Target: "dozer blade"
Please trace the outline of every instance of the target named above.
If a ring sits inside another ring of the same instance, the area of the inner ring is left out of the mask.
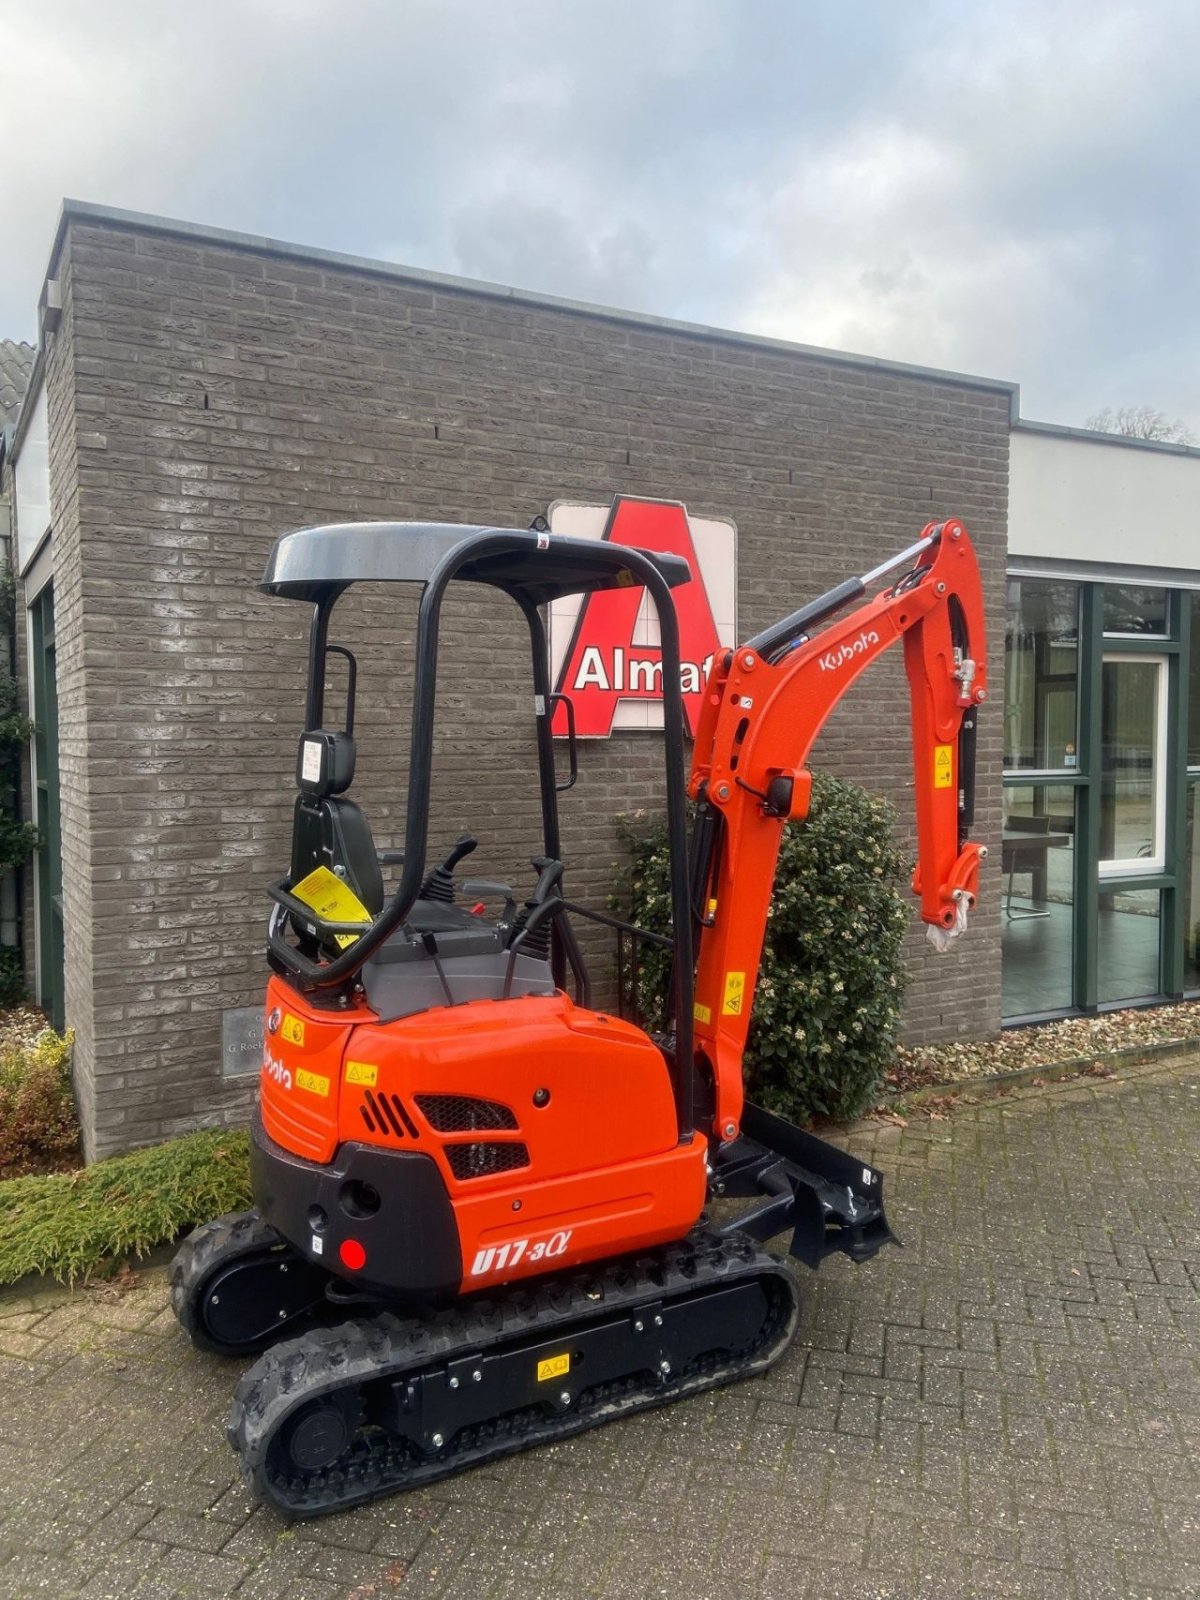
[[[742,1232],[763,1243],[791,1228],[790,1254],[813,1269],[831,1253],[844,1253],[858,1264],[870,1259],[887,1243],[901,1243],[887,1224],[882,1197],[883,1174],[782,1118],[748,1102],[743,1112],[741,1137],[717,1152],[714,1179],[717,1193],[730,1198],[765,1195],[760,1203],[727,1222],[717,1231],[724,1233]]]

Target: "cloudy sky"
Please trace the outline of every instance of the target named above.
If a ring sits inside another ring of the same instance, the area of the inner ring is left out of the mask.
[[[0,334],[27,338],[59,202],[64,195],[627,307],[850,350],[1019,380],[1025,416],[1075,424],[1100,407],[1147,403],[1200,428],[1200,159],[1200,3],[1184,0],[467,0],[0,0]]]

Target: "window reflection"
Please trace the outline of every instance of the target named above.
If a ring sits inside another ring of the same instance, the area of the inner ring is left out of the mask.
[[[1103,591],[1103,627],[1106,634],[1166,636],[1167,630],[1167,594],[1164,588],[1126,585],[1105,585]]]
[[[1161,756],[1163,703],[1165,667],[1160,657],[1106,657],[1103,666],[1101,757],[1100,860],[1102,865],[1134,872],[1163,869],[1162,836],[1165,814],[1165,795]]]
[[[1006,622],[1005,705],[1005,767],[1041,770],[1070,769],[1077,765],[1078,585],[1054,580],[1015,578],[1009,580]]]
[[[1157,890],[1124,891],[1113,887],[1100,891],[1097,963],[1098,971],[1098,999],[1101,1004],[1147,998],[1160,994],[1160,927],[1161,893]]]
[[[1005,787],[1002,838],[1003,897],[1002,1010],[1007,1019],[1070,1007],[1073,1000],[1075,794],[1072,787],[1019,784]]]

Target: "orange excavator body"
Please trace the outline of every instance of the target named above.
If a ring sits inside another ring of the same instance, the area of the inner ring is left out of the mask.
[[[685,1143],[677,1138],[675,1107],[661,1051],[641,1029],[616,1017],[574,1004],[566,994],[434,1008],[385,1025],[363,1004],[337,1016],[316,1008],[275,977],[268,986],[266,1056],[261,1092],[262,1128],[274,1143],[311,1163],[328,1164],[342,1146],[353,1143],[424,1155],[435,1163],[452,1208],[458,1236],[461,1292],[611,1256],[615,1250],[644,1249],[685,1235],[705,1204],[707,1140],[698,1131]],[[339,1235],[324,1241],[333,1260],[346,1238],[357,1244],[355,1275],[371,1282],[376,1238],[392,1225],[382,1207],[380,1213],[348,1217]],[[586,1130],[587,1165],[581,1163],[581,1130]]]
[[[260,1106],[250,1139],[255,1209],[206,1224],[186,1240],[172,1268],[172,1304],[194,1344],[224,1354],[264,1353],[239,1386],[227,1430],[254,1492],[290,1516],[338,1510],[642,1408],[766,1370],[796,1333],[799,1301],[794,1275],[761,1245],[790,1231],[790,1255],[812,1268],[834,1251],[863,1263],[890,1241],[878,1171],[745,1100],[742,1065],[782,831],[809,814],[809,750],[835,705],[879,654],[901,641],[910,691],[919,864],[912,884],[934,943],[943,949],[965,930],[985,852],[972,838],[975,712],[986,696],[983,598],[970,538],[959,521],[929,524],[912,547],[861,578],[850,579],[734,650],[717,650],[704,685],[689,780],[685,778],[679,630],[671,590],[694,580],[684,555],[643,548],[682,506],[617,499],[612,518],[630,517],[638,538],[585,541],[529,530],[373,523],[305,529],[276,541],[263,588],[313,605],[305,730],[300,739],[291,869],[272,886]],[[637,929],[565,898],[557,796],[578,774],[572,704],[551,689],[542,610],[558,596],[615,595],[630,626],[639,584],[655,606],[661,639],[670,931]],[[545,850],[523,908],[506,885],[454,879],[476,841],[465,834],[442,863],[426,873],[440,606],[451,579],[497,586],[517,603],[531,632],[535,734]],[[341,593],[361,578],[420,582],[404,851],[377,854],[365,816],[346,793],[354,778],[355,657],[327,635]],[[656,946],[666,1026],[654,1031],[597,1007],[573,924],[581,916],[616,928],[630,955],[617,983],[621,999],[639,998],[638,949]],[[345,726],[328,728],[324,714],[329,656],[347,666]],[[704,1207],[718,1197],[752,1202],[734,1217],[712,1222]],[[552,742],[556,719],[570,737],[565,781]],[[382,867],[400,863],[399,886],[385,896]],[[867,588],[906,567],[870,600]]]

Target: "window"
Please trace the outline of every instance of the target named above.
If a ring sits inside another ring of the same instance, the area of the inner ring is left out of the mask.
[[[1002,1014],[1009,1023],[1080,1010],[1155,1001],[1181,992],[1200,997],[1200,591],[1143,584],[1012,576],[1007,594],[1002,860]]]
[[[1100,893],[1097,959],[1099,1004],[1106,1004],[1151,997],[1160,993],[1160,944],[1161,894],[1159,890],[1124,891],[1118,888],[1107,888]]]
[[[1005,767],[1010,769],[1043,770],[1071,769],[1077,765],[1078,584],[1042,579],[1016,578],[1009,580],[1006,624],[1005,717]]]
[[[1010,1018],[1070,1008],[1073,998],[1075,821],[1075,793],[1072,785],[1005,785],[1002,836],[1003,901],[1002,1012]]]
[[[1159,873],[1165,869],[1166,771],[1166,658],[1148,655],[1105,654],[1103,659],[1102,694],[1100,821],[1100,866],[1102,875]]]
[[[1162,588],[1124,585],[1105,585],[1103,592],[1103,628],[1106,635],[1132,635],[1165,637],[1168,631],[1166,590]]]
[[[24,403],[30,411],[14,466],[14,494],[17,529],[17,563],[19,570],[25,571],[50,524],[50,488],[48,419],[46,387],[43,382],[36,396],[28,395]]]

